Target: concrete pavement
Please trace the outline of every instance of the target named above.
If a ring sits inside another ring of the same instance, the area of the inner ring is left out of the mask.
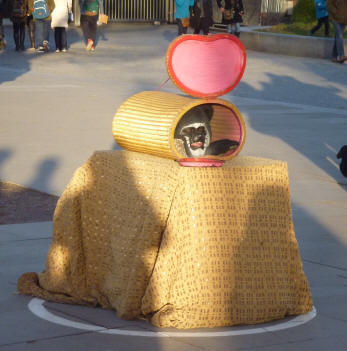
[[[347,65],[336,65],[327,60],[284,56],[252,51],[248,51],[248,60],[244,77],[235,90],[225,96],[241,110],[247,125],[247,140],[241,154],[286,160],[289,166],[294,225],[306,273],[309,281],[317,313],[316,317],[301,324],[285,320],[260,326],[191,331],[195,333],[228,332],[224,336],[160,335],[143,336],[145,332],[158,330],[143,321],[120,321],[112,311],[75,306],[33,302],[31,298],[15,294],[17,278],[24,272],[43,270],[51,236],[51,222],[46,222],[0,226],[0,350],[117,350],[253,350],[276,351],[288,350],[343,351],[347,350],[347,179],[340,174],[335,155],[341,145],[347,144]],[[17,53],[10,49],[0,54],[0,179],[60,195],[75,170],[96,150],[117,148],[112,139],[111,124],[116,109],[127,97],[144,90],[156,90],[167,78],[165,63],[166,49],[176,33],[176,26],[113,24],[99,29],[99,40],[95,53],[85,52],[78,28],[69,30],[70,49],[68,53]],[[161,90],[180,93],[170,81]],[[263,332],[238,335],[238,331],[260,328]],[[90,329],[79,329],[65,321],[79,322],[80,328],[87,324]],[[10,44],[10,27],[5,27],[7,38]],[[30,301],[33,311],[27,308]],[[118,333],[104,332],[111,329]]]

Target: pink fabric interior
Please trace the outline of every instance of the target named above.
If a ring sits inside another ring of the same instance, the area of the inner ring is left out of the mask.
[[[179,44],[174,50],[172,58],[172,66],[177,77],[181,82],[185,86],[192,90],[200,92],[204,94],[212,94],[216,92],[222,91],[233,85],[240,75],[244,61],[243,52],[235,41],[225,38],[214,41],[209,41],[187,40]]]

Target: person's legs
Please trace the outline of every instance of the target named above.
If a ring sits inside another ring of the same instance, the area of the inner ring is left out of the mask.
[[[44,20],[37,19],[35,22],[35,32],[37,43],[38,49],[42,49],[43,48],[44,34],[43,35],[44,29]]]
[[[27,22],[29,37],[30,41],[30,45],[33,50],[35,47],[35,24],[33,20],[33,16],[32,15],[27,17]]]
[[[321,18],[319,18],[317,23],[316,26],[315,26],[311,29],[310,34],[312,35],[321,27],[323,23],[323,19]]]
[[[177,18],[178,30],[178,36],[183,34],[187,34],[187,31],[188,27],[183,27],[182,22],[183,21],[179,18]]]
[[[25,44],[24,46],[25,38],[25,29],[26,25],[24,20],[23,22],[20,23],[20,29],[19,27],[20,35],[20,39],[19,37],[20,43],[20,50],[24,51],[25,49]]]
[[[0,50],[4,49],[5,48],[5,44],[3,28],[3,16],[1,12],[0,14]]]
[[[15,50],[18,51],[19,51],[20,47],[19,30],[20,32],[20,24],[16,22],[13,22],[13,34],[15,45]]]
[[[88,28],[88,22],[87,20],[89,16],[83,15],[81,15],[80,22],[82,30],[82,32],[86,43],[88,40],[89,31]]]
[[[343,33],[345,29],[346,25],[337,23],[338,22],[332,21],[334,27],[335,33],[335,42],[336,50],[333,49],[333,59],[337,59],[337,62],[341,63],[347,59],[344,55],[344,50]],[[334,56],[336,53],[338,55]]]
[[[66,51],[67,49],[67,38],[66,31],[65,27],[61,27],[61,50]]]
[[[208,35],[209,33],[209,22],[208,18],[204,17],[202,17],[201,20],[201,27],[204,35]]]
[[[43,23],[43,45],[45,52],[48,52],[49,50],[49,38],[51,25],[51,21],[49,20],[44,20]]]
[[[325,27],[325,35],[327,38],[330,34],[329,16],[327,16],[322,19]]]
[[[228,23],[230,24],[227,24],[227,33],[232,34],[232,24]]]
[[[95,16],[89,16],[89,40],[90,38],[93,42],[95,44],[97,28],[97,23],[98,17],[97,15]]]
[[[60,32],[61,27],[55,27],[54,30],[54,35],[56,50],[57,51],[61,50]]]

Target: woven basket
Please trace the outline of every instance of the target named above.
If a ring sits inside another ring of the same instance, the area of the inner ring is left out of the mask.
[[[172,42],[167,52],[167,67],[170,78],[179,89],[194,97],[189,97],[158,91],[148,91],[137,94],[126,100],[116,112],[113,122],[113,134],[116,141],[121,147],[128,150],[146,153],[171,159],[181,159],[187,157],[183,147],[174,137],[176,126],[184,115],[195,107],[209,104],[213,110],[213,116],[210,123],[212,135],[211,142],[223,139],[233,140],[239,143],[237,147],[221,155],[213,156],[205,155],[205,157],[224,160],[233,159],[241,150],[245,141],[246,130],[244,121],[238,109],[231,103],[218,97],[230,91],[238,84],[245,70],[246,58],[245,50],[241,42],[232,35],[224,34],[210,36],[186,35],[179,37]]]

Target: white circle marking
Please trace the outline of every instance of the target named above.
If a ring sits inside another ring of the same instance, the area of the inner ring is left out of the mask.
[[[259,333],[272,332],[294,327],[306,323],[316,317],[317,312],[314,306],[312,311],[302,315],[297,316],[290,320],[285,322],[267,326],[264,324],[260,327],[236,330],[232,330],[216,332],[173,332],[165,331],[165,332],[129,330],[123,329],[108,329],[100,326],[72,321],[55,315],[47,310],[44,306],[44,300],[37,298],[33,298],[28,305],[29,310],[36,316],[56,324],[83,330],[91,331],[108,334],[148,337],[220,337],[240,335],[259,334]]]

